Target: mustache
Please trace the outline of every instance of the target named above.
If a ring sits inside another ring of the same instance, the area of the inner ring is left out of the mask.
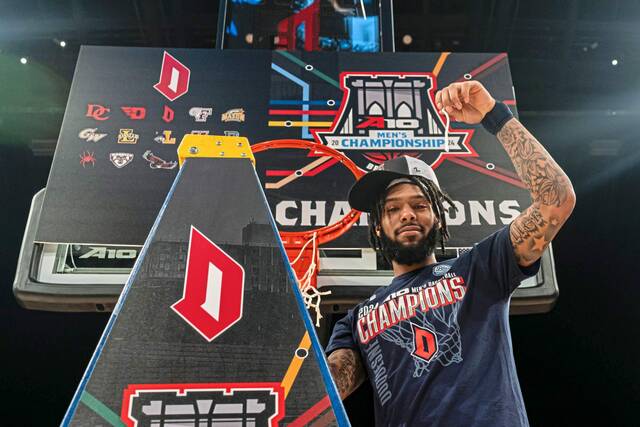
[[[417,223],[413,223],[411,224],[407,224],[401,227],[394,232],[394,235],[397,236],[408,228],[418,228],[419,231],[424,233],[425,230],[423,226]]]

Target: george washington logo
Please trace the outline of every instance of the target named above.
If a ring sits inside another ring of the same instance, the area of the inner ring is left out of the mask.
[[[448,140],[445,140],[445,118],[435,109],[434,96],[436,89],[436,78],[430,73],[358,73],[342,72],[340,78],[343,99],[338,113],[329,131],[312,130],[317,141],[336,149],[347,152],[353,160],[359,163],[365,162],[364,167],[371,169],[388,159],[404,154],[419,157],[435,168],[447,157],[460,156],[476,156],[475,150],[469,144],[474,131],[470,129],[448,129]]]

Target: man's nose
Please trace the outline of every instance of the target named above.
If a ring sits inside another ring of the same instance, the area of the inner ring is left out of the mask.
[[[401,222],[406,222],[415,220],[416,216],[414,211],[410,206],[406,206],[402,208],[401,215]]]

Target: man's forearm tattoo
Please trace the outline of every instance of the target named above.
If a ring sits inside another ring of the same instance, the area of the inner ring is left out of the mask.
[[[571,187],[570,182],[564,173],[542,146],[526,129],[518,120],[512,118],[502,129],[498,134],[498,138],[505,148],[515,167],[518,174],[530,191],[534,202],[538,202],[543,205],[560,207],[567,201]]]
[[[343,399],[351,393],[365,378],[363,366],[357,354],[352,350],[340,349],[335,351],[329,356],[328,361],[332,376],[336,384],[341,397]]]
[[[540,257],[558,231],[561,224],[560,219],[553,216],[549,219],[544,218],[539,209],[539,203],[534,203],[523,212],[510,226],[510,235],[516,258],[519,264],[525,263],[528,264],[533,262]]]

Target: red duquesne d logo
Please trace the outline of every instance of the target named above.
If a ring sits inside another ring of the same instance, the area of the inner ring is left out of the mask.
[[[188,92],[190,76],[190,69],[183,64],[167,52],[164,51],[159,81],[153,87],[168,99],[172,101]]]
[[[213,242],[192,226],[191,228],[183,295],[181,299],[170,307],[209,342],[213,340],[241,319],[243,310],[244,268]]]

